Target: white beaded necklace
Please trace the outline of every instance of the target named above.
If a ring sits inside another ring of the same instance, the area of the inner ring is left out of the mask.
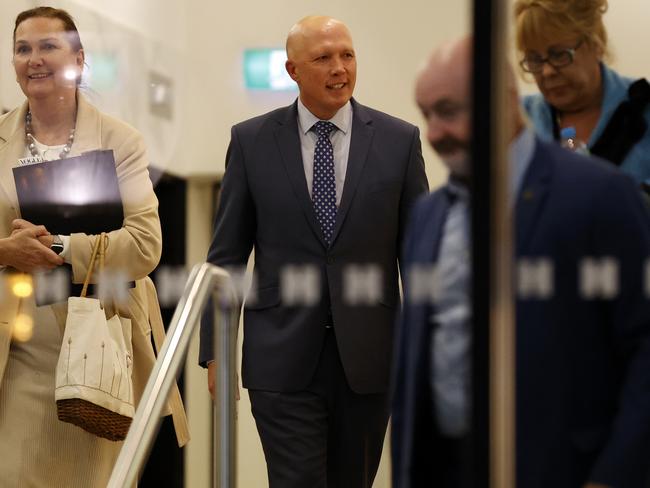
[[[32,156],[42,158],[42,156],[37,149],[35,139],[32,133],[32,116],[30,111],[28,110],[25,117],[25,121],[26,143],[29,150]],[[75,130],[74,126],[70,131],[68,139],[59,156],[61,160],[66,157],[69,153],[71,149],[74,140]]]

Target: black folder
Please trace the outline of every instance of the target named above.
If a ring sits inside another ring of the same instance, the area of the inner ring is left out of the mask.
[[[124,216],[123,208],[112,150],[89,151],[79,156],[16,167],[13,170],[21,217],[36,225],[44,225],[51,234],[68,235],[74,233],[97,234],[122,228]]]

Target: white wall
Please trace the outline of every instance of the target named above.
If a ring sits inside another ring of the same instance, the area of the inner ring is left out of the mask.
[[[186,48],[187,32],[191,27],[186,14],[187,10],[185,2],[173,0],[72,0],[70,1],[102,15],[107,18],[138,32],[146,38],[163,44],[182,52]],[[56,3],[51,1],[46,3],[52,5]],[[70,12],[74,14],[73,6]]]
[[[75,19],[78,13],[77,7],[81,7],[100,14],[105,18],[136,31],[146,38],[160,42],[182,51],[186,47],[187,32],[190,27],[186,14],[187,10],[184,2],[176,0],[139,0],[135,2],[131,0],[50,0],[46,2],[35,0],[3,0],[0,4],[0,23],[3,43],[10,39],[16,14],[27,9],[42,5],[68,9]],[[87,27],[80,23],[78,27],[82,32],[87,32]]]
[[[612,65],[624,75],[650,78],[650,57],[648,53],[648,48],[650,37],[648,30],[648,21],[650,17],[650,2],[646,0],[611,0],[609,12],[604,16],[610,37],[610,46],[614,59]]]

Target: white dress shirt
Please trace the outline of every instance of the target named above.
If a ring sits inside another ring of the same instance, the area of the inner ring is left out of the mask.
[[[450,179],[446,189],[450,196],[451,203],[444,223],[436,269],[439,291],[434,302],[434,311],[430,318],[432,329],[430,344],[430,386],[434,400],[434,414],[440,431],[443,435],[454,438],[461,437],[469,432],[471,420],[471,277],[471,197],[466,188]],[[510,202],[513,206],[533,157],[535,146],[535,139],[532,131],[526,127],[509,146],[510,190]]]

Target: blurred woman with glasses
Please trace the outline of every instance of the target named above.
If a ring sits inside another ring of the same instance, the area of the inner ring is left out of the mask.
[[[607,0],[517,0],[514,6],[517,48],[521,56],[520,66],[524,72],[532,74],[541,93],[524,98],[524,106],[539,135],[546,140],[559,140],[561,129],[574,126],[578,138],[585,142],[593,155],[599,156],[618,166],[642,184],[650,181],[650,86],[645,79],[635,80],[621,76],[604,63],[607,53],[607,34],[602,18],[608,7]]]

